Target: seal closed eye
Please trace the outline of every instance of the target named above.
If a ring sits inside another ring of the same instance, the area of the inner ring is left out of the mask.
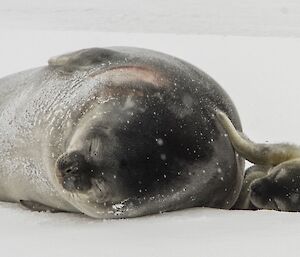
[[[235,127],[241,130],[239,118],[233,103],[220,86],[204,72],[180,59],[161,53],[145,49],[126,47],[111,47],[86,49],[51,58],[48,66],[38,68],[12,75],[0,80],[0,97],[1,101],[0,132],[1,147],[0,156],[0,200],[20,203],[32,210],[58,210],[70,212],[80,212],[94,218],[119,218],[132,217],[199,206],[230,209],[237,199],[241,186],[243,171],[243,160],[237,155],[214,115],[215,108],[222,110],[232,121]]]

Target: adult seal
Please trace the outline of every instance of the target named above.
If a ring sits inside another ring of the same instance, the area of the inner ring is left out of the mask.
[[[237,199],[241,186],[243,175],[243,161],[235,152],[221,125],[215,118],[215,108],[220,109],[228,115],[238,129],[241,127],[237,112],[230,98],[214,80],[194,66],[174,57],[150,50],[126,47],[85,49],[49,59],[49,66],[37,68],[6,77],[0,80],[0,138],[1,142],[0,161],[0,197],[1,201],[20,202],[29,209],[38,210],[80,212],[95,218],[117,218],[132,217],[198,206],[203,206],[229,209]]]

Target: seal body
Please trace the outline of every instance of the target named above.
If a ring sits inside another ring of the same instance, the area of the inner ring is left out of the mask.
[[[131,217],[198,206],[222,208],[231,208],[238,196],[243,178],[243,161],[235,152],[222,127],[214,117],[214,110],[218,108],[228,115],[237,129],[241,130],[239,118],[233,103],[221,87],[209,76],[194,66],[174,57],[150,50],[126,47],[86,49],[49,59],[49,66],[37,68],[12,75],[0,80],[0,138],[1,142],[0,161],[0,200],[4,201],[32,203],[58,210],[84,213],[92,217],[105,218]]]

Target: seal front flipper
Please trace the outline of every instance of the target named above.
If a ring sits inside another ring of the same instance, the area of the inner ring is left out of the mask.
[[[299,174],[300,168],[300,157],[299,159],[295,159],[284,162],[276,166],[269,170],[267,176],[254,180],[251,184],[250,189],[251,193],[250,200],[253,205],[260,209],[268,209],[284,211],[300,211],[300,193],[299,195],[300,187],[300,178]]]
[[[84,49],[77,51],[50,58],[48,61],[50,67],[58,68],[64,71],[71,72],[77,70],[84,70],[92,65],[96,64],[100,64],[110,62],[114,59],[115,56],[119,56],[121,54],[118,52],[110,49],[100,48],[91,48],[87,49]]]
[[[252,166],[246,170],[244,179],[241,191],[238,199],[232,209],[241,210],[257,210],[258,208],[254,205],[252,203],[250,199],[251,193],[251,188],[252,182],[258,179],[260,179],[266,176],[267,176],[268,171],[272,168],[269,166],[258,165],[254,165]]]
[[[32,211],[45,212],[49,212],[53,213],[64,212],[60,210],[43,204],[34,201],[24,200],[20,200],[21,205]]]

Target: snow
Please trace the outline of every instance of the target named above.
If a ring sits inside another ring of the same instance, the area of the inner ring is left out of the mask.
[[[133,16],[127,27],[112,25],[126,32],[120,33],[99,32],[95,30],[109,30],[99,23],[106,9],[113,8],[109,1],[103,10],[98,7],[99,15],[95,27],[90,27],[91,31],[70,31],[66,29],[84,29],[95,23],[91,21],[80,22],[85,13],[71,21],[65,16],[64,24],[61,20],[63,16],[58,14],[59,6],[46,12],[48,5],[41,4],[36,0],[29,5],[15,0],[5,4],[0,9],[0,77],[25,69],[46,64],[49,57],[81,48],[117,45],[127,45],[150,48],[168,53],[189,61],[204,70],[220,83],[232,98],[239,111],[246,134],[252,139],[259,142],[300,142],[298,111],[300,107],[299,94],[300,38],[284,38],[283,35],[299,35],[299,19],[295,18],[299,12],[300,5],[295,1],[289,1],[290,5],[286,8],[285,1],[265,1],[263,5],[279,12],[289,19],[282,26],[278,26],[281,20],[270,11],[265,20],[266,27],[260,26],[262,14],[250,8],[249,13],[254,12],[257,16],[237,16],[240,20],[256,21],[246,34],[265,35],[275,35],[279,37],[257,37],[210,35],[190,35],[125,33],[131,31],[132,21],[138,21],[138,16]],[[62,213],[55,214],[30,212],[17,204],[0,203],[0,256],[22,256],[26,257],[45,256],[70,256],[74,257],[113,256],[133,257],[180,256],[264,256],[298,256],[298,243],[300,236],[300,214],[269,211],[233,211],[197,208],[164,214],[125,220],[95,220],[82,215]],[[207,9],[220,15],[220,20],[211,20],[211,32],[223,34],[239,32],[245,24],[228,19],[227,23],[223,24],[223,19],[230,11],[225,5],[224,14],[212,0]],[[184,22],[182,26],[170,27],[176,13],[166,18],[160,29],[153,17],[153,28],[145,21],[145,28],[138,24],[135,31],[148,31],[178,33],[188,26]],[[196,26],[189,27],[186,33],[201,33],[209,31]],[[135,1],[124,1],[130,5],[135,4],[146,13],[148,1],[143,8]],[[185,7],[180,14],[178,25],[188,12]],[[32,7],[42,12],[32,12],[32,18],[28,18],[30,13],[25,12]],[[78,0],[74,5],[75,11],[82,8]],[[248,1],[243,1],[245,7],[254,6]],[[95,8],[96,1],[90,1],[91,9]],[[209,21],[204,19],[202,26],[208,26]],[[53,31],[63,24],[61,28],[67,31]],[[28,30],[28,27],[42,29],[49,30]],[[118,10],[125,8],[126,4],[121,4]],[[178,7],[189,6],[180,2]],[[63,8],[69,1],[61,3]],[[18,17],[15,21],[10,17]],[[53,20],[56,16],[58,21]]]
[[[284,256],[285,252],[292,256],[298,256],[298,241],[300,234],[300,215],[296,213],[284,213],[272,211],[231,211],[208,209],[193,209],[140,218],[125,220],[93,220],[82,215],[66,214],[35,213],[28,210],[24,210],[13,204],[1,204],[0,220],[1,228],[1,254],[6,257],[25,256],[55,256],[59,257],[74,256],[104,256],[108,257],[113,256],[131,257],[138,256],[150,256],[154,257],[167,256],[177,257],[188,256],[228,256],[232,257],[249,256]]]
[[[65,0],[61,1],[41,0],[2,0],[0,7],[0,28],[8,28],[12,29],[27,28],[57,30],[86,30],[112,32],[149,32],[191,34],[206,34],[272,36],[300,36],[300,18],[300,2],[296,0],[206,0],[142,0],[111,1],[103,0]]]

